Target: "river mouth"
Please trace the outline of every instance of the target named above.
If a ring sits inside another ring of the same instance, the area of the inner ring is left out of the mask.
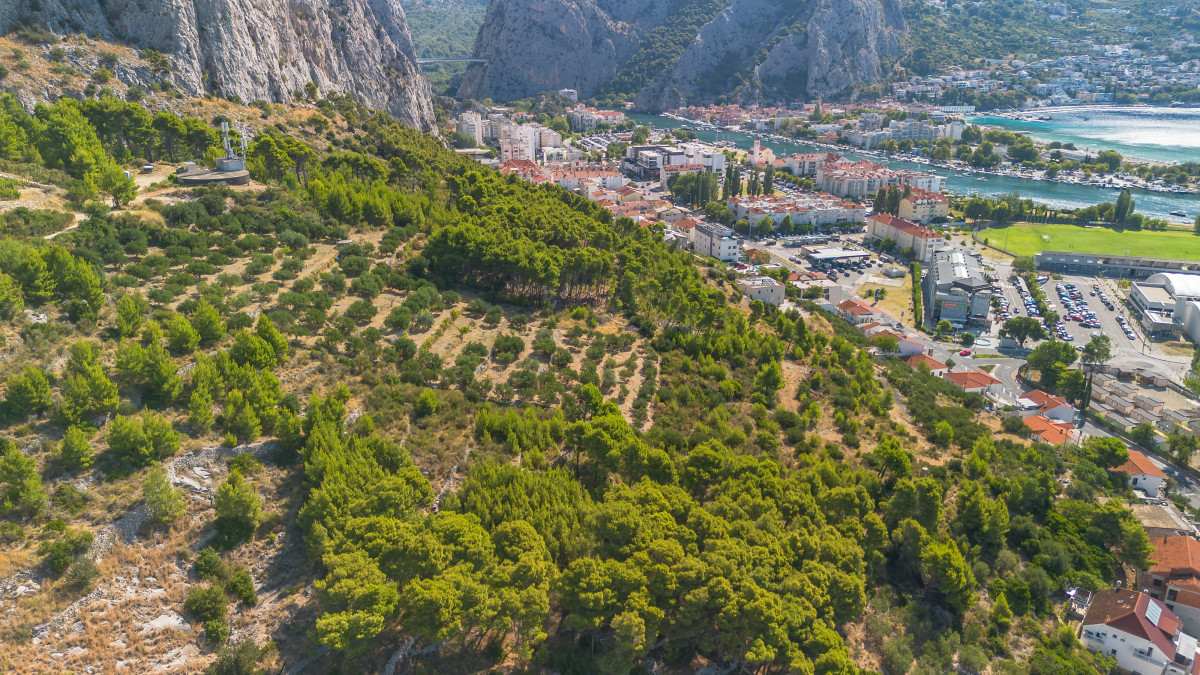
[[[945,190],[957,194],[996,197],[1017,192],[1024,198],[1057,209],[1078,209],[1104,202],[1115,202],[1120,190],[1097,186],[1043,181],[959,171],[861,153],[848,146],[831,147],[790,140],[779,142],[766,138],[761,141],[762,146],[770,149],[780,158],[796,153],[833,151],[854,159],[868,159],[895,169],[907,169],[931,172],[946,177]],[[1137,189],[1133,191],[1137,213],[1179,224],[1190,224],[1200,209],[1200,195],[1153,192]],[[729,141],[741,150],[749,150],[755,137],[746,131],[694,130],[699,140],[706,142]],[[640,125],[653,125],[655,129],[680,127],[684,124],[675,119],[654,115],[630,113],[626,117]],[[1190,215],[1183,218],[1170,213],[1181,210]],[[1198,152],[1191,157],[1193,162],[1200,156]],[[1200,136],[1194,131],[1188,131],[1193,135]]]

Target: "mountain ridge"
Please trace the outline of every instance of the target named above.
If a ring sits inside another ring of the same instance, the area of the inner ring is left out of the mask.
[[[575,88],[584,98],[603,97],[611,104],[632,99],[639,110],[654,110],[685,103],[709,101],[730,93],[740,100],[755,101],[765,96],[785,98],[846,95],[880,81],[888,62],[899,58],[906,26],[899,0],[818,0],[798,4],[781,0],[677,0],[640,11],[619,0],[491,0],[473,52],[490,63],[471,67],[464,75],[458,91],[462,96],[511,100],[558,88]]]
[[[0,34],[20,25],[39,25],[58,34],[83,33],[106,40],[160,52],[170,60],[172,84],[187,97],[211,93],[228,98],[286,103],[298,100],[306,84],[313,82],[321,93],[336,91],[354,96],[366,105],[386,110],[408,125],[424,129],[433,128],[432,90],[419,70],[405,14],[398,0],[346,0],[337,4],[326,0],[287,0],[269,6],[249,0],[166,0],[149,4],[131,0],[20,0],[0,7]]]

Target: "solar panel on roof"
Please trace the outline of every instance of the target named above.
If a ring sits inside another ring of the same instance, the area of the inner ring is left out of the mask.
[[[1158,626],[1158,624],[1161,618],[1161,606],[1154,602],[1150,602],[1146,611],[1146,616],[1152,625]]]

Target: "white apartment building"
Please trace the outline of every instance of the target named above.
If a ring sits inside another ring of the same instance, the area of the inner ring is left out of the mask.
[[[742,252],[739,240],[731,229],[716,224],[700,224],[695,227],[692,237],[694,251],[698,254],[712,257],[724,261],[732,261],[740,258]]]
[[[472,137],[476,146],[482,145],[485,137],[484,130],[484,126],[486,122],[479,113],[469,111],[463,113],[460,117],[458,123],[458,128],[459,132]]]

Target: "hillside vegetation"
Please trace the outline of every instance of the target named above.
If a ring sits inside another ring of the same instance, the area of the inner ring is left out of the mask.
[[[728,272],[665,244],[660,235],[555,186],[535,186],[481,167],[425,136],[343,99],[323,100],[309,125],[263,124],[250,134],[250,187],[193,189],[124,179],[126,162],[212,158],[219,138],[209,119],[179,116],[106,96],[41,106],[32,114],[0,98],[0,137],[8,172],[61,198],[59,213],[16,208],[5,216],[0,252],[0,315],[3,319],[0,565],[5,669],[251,672],[252,667],[380,672],[391,659],[404,672],[626,673],[651,667],[849,674],[872,671],[1085,673],[1110,664],[1083,651],[1062,619],[1066,587],[1109,588],[1127,564],[1145,564],[1149,540],[1124,505],[1125,489],[1104,470],[1123,462],[1124,446],[1099,440],[1080,449],[1032,444],[983,411],[984,400],[900,362],[875,360],[858,331],[811,305],[786,311],[741,299]]]

